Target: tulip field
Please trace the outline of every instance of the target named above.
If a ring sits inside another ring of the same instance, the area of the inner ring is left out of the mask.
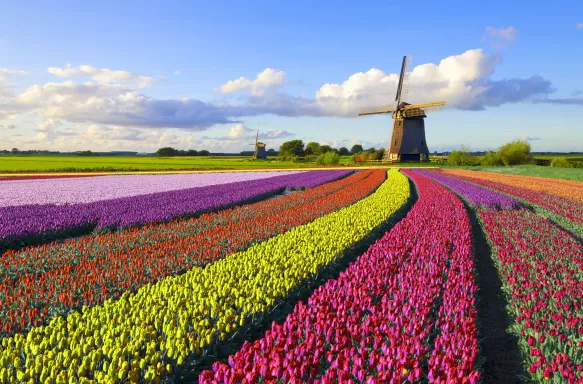
[[[264,172],[50,177],[41,175],[0,179],[0,383],[7,383],[421,383],[542,382],[583,383],[583,183],[458,169],[373,169],[339,170],[296,170]],[[485,319],[498,307],[508,324],[494,326]],[[495,348],[515,354],[516,365],[503,361]],[[507,335],[507,345],[498,344],[496,334]],[[494,275],[486,274],[484,259]]]

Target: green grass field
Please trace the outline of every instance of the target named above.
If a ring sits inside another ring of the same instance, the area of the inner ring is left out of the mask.
[[[535,155],[533,156],[537,159],[551,159],[559,157],[563,157],[567,159],[569,161],[583,161],[583,155]]]
[[[289,168],[312,167],[316,163],[304,162],[299,163],[289,162],[278,162],[273,159],[252,161],[247,157],[176,157],[166,158],[139,156],[98,156],[94,157],[80,156],[0,156],[0,172],[76,172],[99,171],[136,171],[159,170],[191,170],[265,168]],[[346,164],[351,157],[343,156],[340,160],[340,164]]]
[[[531,176],[561,179],[583,182],[583,168],[557,168],[545,166],[522,165],[518,166],[511,166],[505,167],[501,166],[497,167],[458,167],[461,168],[478,171],[493,172],[508,174]]]
[[[139,156],[109,156],[97,157],[75,156],[0,156],[0,173],[47,172],[70,172],[131,171],[178,170],[213,170],[268,169],[314,167],[315,162],[279,162],[274,159],[252,161],[245,157],[178,157],[166,158]],[[524,166],[498,167],[459,167],[472,170],[572,180],[583,182],[583,168],[558,168],[526,165]],[[394,166],[409,167],[437,166],[450,167],[433,163],[402,163]],[[350,161],[350,156],[341,156],[340,165],[345,165]],[[363,167],[373,167],[379,164],[371,163],[359,165]]]

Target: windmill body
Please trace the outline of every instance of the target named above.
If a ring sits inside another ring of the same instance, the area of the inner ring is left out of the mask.
[[[248,145],[253,145],[255,148],[253,156],[253,159],[265,159],[267,158],[266,149],[266,144],[258,141],[258,138],[259,130],[257,130],[256,142],[255,143],[251,143]]]
[[[392,136],[388,151],[385,151],[385,160],[417,161],[429,159],[429,151],[426,142],[424,117],[409,118],[399,119],[395,121]]]
[[[254,156],[257,159],[266,159],[267,157],[266,151],[265,147],[266,147],[264,143],[257,142],[259,143],[256,144],[258,144],[255,151]]]
[[[410,59],[404,56],[394,106],[389,105],[371,108],[362,108],[358,115],[392,114],[393,122],[393,128],[391,137],[386,151],[384,155],[383,161],[429,161],[429,153],[425,133],[425,125],[424,118],[427,118],[426,112],[439,110],[446,106],[444,101],[420,104],[410,104],[403,101],[406,99],[410,73],[406,73],[406,68]]]

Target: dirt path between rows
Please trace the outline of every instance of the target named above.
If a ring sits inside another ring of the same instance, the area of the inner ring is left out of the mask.
[[[507,330],[513,321],[506,311],[507,301],[502,291],[502,282],[491,256],[491,248],[473,210],[465,203],[471,223],[476,265],[476,276],[479,289],[477,294],[478,328],[480,351],[480,360],[483,361],[482,367],[482,378],[484,384],[495,383],[521,383],[526,375],[522,367],[517,338],[511,334]]]

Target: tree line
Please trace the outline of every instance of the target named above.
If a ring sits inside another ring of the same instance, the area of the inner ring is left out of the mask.
[[[339,163],[339,156],[350,156],[348,155],[358,156],[363,160],[378,160],[382,159],[384,153],[384,149],[376,150],[375,148],[371,148],[364,150],[363,146],[359,144],[353,145],[350,150],[346,147],[334,148],[328,145],[322,145],[316,142],[310,142],[306,144],[301,140],[292,140],[283,143],[280,147],[279,154],[279,159],[285,161],[300,161],[301,157],[304,161],[315,162],[319,165],[334,165]]]
[[[321,155],[330,152],[334,152],[341,156],[355,155],[364,152],[362,145],[358,144],[354,145],[350,150],[346,147],[342,147],[337,149],[327,145],[321,145],[316,142],[310,142],[306,144],[301,140],[293,140],[282,143],[280,147],[279,154],[281,156],[304,156]]]
[[[202,150],[198,151],[193,149],[187,150],[183,150],[175,149],[171,147],[165,147],[159,149],[155,152],[157,156],[164,157],[187,156],[209,156],[210,152],[206,150]]]

